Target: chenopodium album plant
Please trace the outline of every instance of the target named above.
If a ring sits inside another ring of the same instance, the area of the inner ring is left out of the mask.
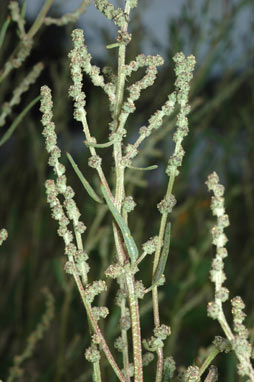
[[[94,382],[102,381],[100,358],[103,352],[117,377],[122,382],[143,382],[143,368],[151,362],[156,362],[154,381],[159,382],[173,380],[176,366],[172,356],[165,357],[163,350],[164,342],[171,332],[170,327],[160,321],[158,288],[165,283],[164,271],[170,247],[171,226],[169,217],[176,202],[172,189],[184,156],[182,144],[184,138],[188,133],[188,115],[190,111],[188,96],[195,63],[194,56],[185,57],[183,53],[179,53],[174,56],[176,80],[175,89],[169,96],[165,104],[150,117],[146,126],[140,127],[138,138],[134,144],[126,143],[126,122],[130,114],[135,111],[135,102],[140,96],[141,91],[152,85],[156,77],[158,66],[164,63],[160,55],[152,56],[138,55],[135,60],[126,63],[126,47],[131,40],[131,35],[127,32],[130,10],[137,6],[137,0],[126,0],[125,9],[116,8],[106,0],[95,0],[94,4],[107,18],[112,19],[118,28],[117,41],[106,48],[118,48],[118,71],[115,76],[112,69],[107,67],[101,72],[99,68],[91,64],[91,57],[84,42],[83,30],[77,29],[72,32],[73,48],[69,54],[71,75],[73,83],[68,91],[74,102],[74,118],[81,123],[86,138],[85,142],[91,154],[88,163],[98,174],[100,185],[100,197],[85,178],[71,156],[67,154],[72,165],[89,195],[98,203],[106,203],[113,219],[113,234],[117,258],[105,271],[106,278],[116,278],[119,288],[116,300],[121,312],[120,324],[121,332],[120,337],[116,339],[115,346],[122,354],[122,365],[117,364],[98,323],[101,318],[105,319],[109,312],[107,307],[94,305],[94,297],[106,290],[107,284],[105,280],[89,280],[89,257],[82,238],[86,228],[74,199],[74,191],[67,183],[64,165],[60,162],[61,152],[58,146],[52,111],[53,104],[50,89],[46,86],[41,87],[41,105],[43,132],[46,142],[46,148],[50,155],[49,164],[53,169],[57,180],[49,179],[45,183],[48,202],[52,211],[52,217],[59,222],[58,234],[64,239],[66,259],[65,271],[73,275],[87,314],[89,328],[91,333],[91,345],[85,352],[86,359],[92,363]],[[128,224],[128,214],[136,207],[132,197],[125,194],[125,168],[136,170],[150,170],[156,166],[141,169],[131,165],[141,143],[162,125],[164,117],[172,114],[178,103],[177,128],[173,136],[175,144],[174,152],[169,159],[166,171],[169,180],[164,198],[157,206],[161,216],[159,232],[144,243],[141,249],[137,247]],[[216,337],[213,350],[201,366],[191,366],[177,376],[183,381],[200,381],[204,372],[210,367],[206,381],[217,381],[217,370],[211,364],[216,355],[222,351],[234,350],[239,362],[238,373],[249,377],[249,381],[254,381],[254,371],[250,360],[253,355],[253,350],[248,340],[248,332],[242,323],[245,316],[242,310],[245,306],[239,296],[232,300],[232,310],[234,318],[234,334],[230,329],[223,312],[222,303],[228,299],[228,290],[222,286],[225,279],[223,268],[223,260],[227,253],[224,246],[227,240],[223,230],[229,223],[224,211],[223,186],[219,184],[218,176],[214,173],[208,177],[208,187],[215,193],[212,202],[212,210],[219,220],[212,232],[217,253],[212,265],[211,278],[215,285],[215,300],[208,305],[208,313],[211,317],[218,320],[228,338]],[[87,74],[95,86],[101,87],[108,96],[111,118],[108,143],[97,143],[89,128],[85,111],[86,98],[83,88],[83,73]],[[142,340],[139,307],[139,301],[147,293],[152,293],[154,325],[153,336]],[[114,190],[104,175],[102,160],[98,154],[99,148],[112,148],[114,161]],[[150,286],[146,289],[141,280],[136,281],[141,261],[147,261],[146,255],[153,255],[153,267]],[[128,96],[124,99],[126,81],[133,73],[145,66],[145,73],[142,79],[127,87]],[[127,330],[132,332],[132,340],[128,341]],[[111,78],[108,82],[104,78]]]

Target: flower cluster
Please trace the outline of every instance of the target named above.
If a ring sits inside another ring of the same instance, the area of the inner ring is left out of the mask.
[[[157,72],[158,72],[157,67],[163,64],[163,60],[160,55],[154,56],[141,54],[137,56],[135,61],[131,61],[130,64],[125,66],[125,71],[126,75],[130,75],[133,71],[137,71],[140,68],[146,66],[146,70],[145,74],[142,79],[133,84],[126,89],[129,91],[129,96],[122,106],[122,110],[121,114],[120,119],[123,125],[127,118],[129,114],[135,112],[135,107],[134,103],[140,96],[141,90],[145,89],[153,84],[156,78]]]
[[[78,273],[81,273],[85,281],[86,279],[89,268],[86,262],[87,256],[82,256],[83,251],[82,244],[80,237],[86,228],[83,222],[79,220],[80,216],[80,213],[73,198],[74,196],[74,192],[72,188],[67,185],[67,180],[65,174],[65,167],[58,161],[61,155],[61,151],[57,145],[57,137],[55,131],[55,126],[52,120],[53,116],[52,109],[53,104],[50,89],[46,86],[41,87],[41,105],[40,109],[43,114],[41,122],[44,127],[42,134],[44,135],[46,143],[46,148],[50,155],[48,163],[53,169],[57,177],[56,181],[49,179],[45,182],[47,200],[51,208],[53,218],[58,221],[59,226],[58,231],[59,236],[63,237],[65,244],[65,253],[68,257],[69,263],[68,261],[65,268],[68,273],[73,273],[75,270],[73,262],[75,257],[77,257]],[[73,222],[75,234],[78,239],[78,249],[73,241],[74,239],[72,232],[67,227],[70,221],[71,219]],[[59,193],[63,195],[64,199],[63,206],[58,197]]]
[[[158,243],[159,237],[157,236],[153,236],[155,237],[152,237],[146,242],[142,245],[142,248],[145,253],[150,254],[154,253],[156,250]]]
[[[159,326],[154,328],[154,336],[152,336],[147,340],[143,340],[143,346],[144,346],[146,350],[153,352],[157,351],[158,349],[163,347],[164,345],[163,341],[165,341],[167,337],[171,334],[171,330],[169,326],[163,324]]]
[[[212,198],[211,208],[214,215],[217,216],[217,223],[212,229],[213,244],[216,245],[217,252],[215,257],[212,263],[212,268],[210,272],[211,281],[215,283],[215,301],[208,304],[208,312],[209,316],[215,319],[220,317],[221,312],[221,303],[226,301],[228,299],[229,293],[228,289],[222,286],[226,278],[225,274],[223,270],[224,266],[223,260],[227,253],[226,248],[224,247],[227,241],[227,237],[224,233],[224,228],[229,225],[229,221],[228,217],[225,213],[224,204],[224,188],[219,182],[219,177],[214,171],[208,178],[207,183],[208,189],[213,191],[214,195]]]
[[[183,53],[177,53],[173,58],[176,64],[175,72],[177,77],[175,82],[176,92],[176,100],[180,106],[180,110],[177,116],[177,129],[173,136],[173,139],[176,143],[174,152],[172,156],[170,157],[166,171],[167,174],[174,177],[178,175],[179,173],[178,167],[181,166],[184,153],[182,146],[182,141],[184,137],[188,134],[188,121],[187,116],[190,111],[190,107],[188,104],[188,99],[190,88],[190,82],[193,76],[193,72],[195,65],[195,57],[191,55],[186,58]]]
[[[183,377],[185,382],[199,382],[200,380],[199,368],[196,366],[189,366],[187,370],[184,373],[184,377]]]
[[[18,87],[17,86],[13,92],[12,99],[8,102],[4,102],[2,106],[2,112],[0,115],[0,126],[4,126],[6,118],[11,112],[13,107],[18,104],[20,103],[22,94],[27,91],[32,84],[35,83],[42,71],[44,66],[40,61],[39,63],[37,63],[29,73],[22,81]]]
[[[135,201],[134,201],[132,196],[128,196],[124,198],[123,203],[123,209],[128,213],[129,213],[134,210],[134,209],[136,205]]]
[[[108,0],[94,0],[94,4],[98,10],[104,14],[109,20],[113,20],[115,24],[119,27],[121,27],[128,21],[127,16],[120,7],[116,9]],[[132,0],[132,3],[136,3],[135,1],[133,2]]]
[[[105,83],[104,77],[101,73],[99,67],[91,64],[91,57],[85,44],[83,30],[79,29],[75,29],[72,33],[72,38],[74,47],[69,54],[71,75],[73,82],[69,89],[69,95],[74,99],[74,118],[84,124],[85,120],[86,112],[84,107],[86,103],[85,98],[86,98],[85,94],[82,90],[83,84],[83,71],[90,77],[93,84],[102,88],[108,96],[110,104],[110,110],[112,113],[116,99],[115,92],[116,94],[116,86],[114,82]],[[106,70],[104,67],[105,75],[111,78],[113,82],[113,75],[107,66]],[[91,141],[92,137],[85,130],[86,137],[88,141]]]
[[[208,315],[214,319],[218,319],[230,343],[231,348],[234,350],[239,362],[237,367],[239,375],[250,377],[250,380],[254,380],[254,371],[250,359],[252,355],[252,348],[248,340],[249,333],[247,329],[243,324],[246,315],[243,311],[245,306],[241,298],[238,296],[231,300],[235,336],[229,327],[224,315],[222,308],[222,303],[228,299],[229,291],[225,288],[222,285],[226,277],[223,271],[223,259],[227,256],[227,252],[224,246],[227,242],[227,238],[224,233],[224,228],[229,225],[229,221],[228,217],[225,213],[224,204],[224,187],[219,182],[219,177],[214,171],[208,178],[207,183],[208,189],[213,191],[214,195],[212,199],[211,208],[214,215],[217,216],[217,224],[212,228],[213,244],[216,245],[216,256],[212,264],[211,275],[211,279],[215,284],[215,301],[208,303]],[[218,340],[216,340],[217,346],[218,347]],[[228,350],[228,346],[224,349]]]
[[[164,380],[167,381],[173,378],[175,370],[176,370],[176,364],[173,358],[174,357],[166,357],[164,361],[163,374],[164,372]]]
[[[92,303],[95,297],[96,296],[106,290],[106,285],[105,281],[99,280],[98,281],[94,281],[93,283],[87,285],[87,286],[84,293],[88,302]]]
[[[100,352],[96,344],[92,344],[87,350],[86,349],[85,356],[88,361],[92,363],[95,363],[99,361],[101,357]]]
[[[154,359],[154,354],[150,352],[148,352],[143,355],[142,362],[143,366],[148,366]]]
[[[236,334],[232,343],[232,347],[236,354],[240,362],[238,365],[238,371],[239,375],[246,376],[250,376],[250,365],[248,361],[252,356],[252,347],[248,340],[249,335],[249,331],[243,324],[244,318],[245,320],[246,315],[243,311],[245,305],[241,298],[242,297],[237,296],[231,300],[234,328]],[[254,373],[252,369],[253,377]]]
[[[61,17],[59,18],[45,17],[44,22],[46,25],[50,25],[55,24],[53,25],[61,26],[65,25],[69,23],[73,23],[77,21],[78,17],[86,11],[86,9],[90,4],[90,0],[83,0],[79,7],[78,7],[74,12],[65,14]]]
[[[174,195],[171,194],[170,196],[166,197],[159,203],[158,203],[157,207],[159,210],[161,214],[167,213],[166,214],[173,212],[172,211],[172,210],[176,203],[176,199],[175,199]]]
[[[109,311],[107,307],[93,307],[92,310],[94,318],[98,321],[101,318],[106,318],[109,313]]]

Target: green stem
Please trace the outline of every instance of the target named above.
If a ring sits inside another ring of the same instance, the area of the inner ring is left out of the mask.
[[[214,348],[212,350],[203,363],[199,371],[199,376],[201,377],[202,375],[206,370],[214,359],[219,353],[220,351],[218,349]]]
[[[93,315],[91,307],[91,304],[86,300],[84,288],[82,284],[81,280],[77,273],[76,269],[74,267],[74,273],[73,275],[80,294],[83,303],[87,313],[89,321],[93,329],[94,333],[96,333],[99,337],[101,341],[100,344],[103,351],[109,363],[113,369],[117,376],[121,382],[127,382],[125,378],[116,363],[111,352],[110,351],[104,337],[101,332],[96,320]]]
[[[153,278],[155,277],[157,269],[159,262],[160,256],[166,224],[168,213],[163,213],[162,216],[160,225],[158,245],[155,254],[153,268]],[[158,295],[158,290],[156,285],[152,291],[153,301],[154,319],[154,323],[157,328],[160,324],[159,310]],[[163,348],[157,350],[157,354],[158,358],[157,363],[156,378],[156,382],[162,382],[163,366]],[[175,172],[172,171],[171,175],[169,179],[168,186],[166,194],[166,198],[170,197],[175,179]],[[176,143],[176,147],[175,150],[177,150],[177,145],[181,143]]]
[[[82,115],[82,120],[81,120],[83,128],[84,133],[87,141],[91,141],[91,137],[88,125],[86,116],[86,112],[84,108],[83,107],[81,111]],[[106,190],[108,194],[112,201],[114,199],[112,195],[103,171],[101,165],[97,168],[97,170],[98,174],[102,183],[106,189]],[[97,155],[96,151],[94,147],[89,146],[89,149],[92,156],[93,156]]]
[[[94,382],[100,382],[102,381],[101,376],[100,364],[98,360],[97,363],[96,361],[93,365],[94,370],[93,379]]]
[[[34,36],[40,28],[44,21],[44,19],[52,4],[54,0],[46,0],[37,17],[27,34],[27,37],[31,38],[35,37]]]
[[[142,352],[139,310],[137,298],[135,294],[135,286],[134,279],[131,272],[126,272],[126,281],[128,292],[129,303],[132,326],[132,341],[134,365],[134,382],[143,382]],[[119,48],[118,59],[118,71],[116,95],[116,101],[113,117],[115,129],[116,131],[119,126],[119,118],[122,106],[126,76],[125,71],[125,64],[126,46],[122,44]],[[122,157],[122,149],[121,142],[114,142],[114,157],[116,173],[116,187],[114,204],[119,213],[121,213],[122,201],[125,195],[124,186],[124,168],[120,165]],[[115,224],[113,227],[114,233],[114,237],[120,264],[124,264],[125,257],[119,233]],[[128,17],[130,11],[129,2],[130,1],[126,0],[125,13]],[[128,24],[127,22],[121,27],[121,32],[127,32]]]

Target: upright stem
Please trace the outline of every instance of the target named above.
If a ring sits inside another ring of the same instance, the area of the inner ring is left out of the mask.
[[[142,353],[140,323],[139,310],[137,298],[135,294],[135,282],[130,270],[126,275],[126,282],[128,291],[130,311],[132,326],[132,334],[134,366],[134,382],[143,382]],[[123,101],[125,81],[126,77],[125,70],[124,71],[125,62],[126,46],[122,44],[119,48],[118,65],[118,77],[116,93],[116,103],[114,113],[115,130],[119,127],[119,117]],[[121,166],[122,152],[121,142],[116,142],[114,145],[114,155],[116,175],[115,205],[119,212],[121,213],[122,201],[125,194],[124,187],[124,167]],[[121,238],[115,224],[114,226],[114,237],[119,258],[119,262],[123,265],[125,260],[125,256],[122,247]],[[128,23],[127,22],[121,27],[121,32],[127,32]],[[127,0],[125,10],[125,14],[129,15],[130,8]],[[128,355],[126,354],[127,348],[125,350],[124,358],[125,366],[127,366]],[[122,333],[123,340],[125,337],[124,333]],[[123,312],[126,309],[122,309]]]
[[[37,17],[27,34],[27,37],[32,38],[37,32],[40,28],[44,21],[45,17],[47,14],[54,0],[46,0]]]
[[[168,214],[164,213],[162,216],[160,226],[159,235],[159,239],[157,248],[154,259],[153,270],[153,276],[154,276],[158,265],[161,251],[166,224]],[[158,290],[157,286],[152,290],[153,304],[154,324],[157,328],[160,324],[159,309]],[[156,378],[156,382],[162,382],[163,366],[164,364],[163,349],[161,348],[157,350],[157,354],[158,358],[157,361]],[[175,177],[173,172],[169,180],[166,195],[167,198],[171,195]]]

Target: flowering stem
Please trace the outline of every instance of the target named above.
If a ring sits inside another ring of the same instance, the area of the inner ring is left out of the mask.
[[[134,382],[143,382],[142,354],[140,324],[139,309],[137,299],[135,295],[134,278],[130,273],[127,273],[126,278],[126,282],[128,290],[129,302],[132,327],[133,352],[134,364]],[[126,46],[122,44],[119,48],[118,61],[118,74],[116,94],[116,102],[114,112],[114,125],[116,131],[119,126],[119,118],[123,102],[124,89],[126,76],[124,68],[125,64]],[[122,201],[125,193],[124,188],[124,168],[121,164],[122,156],[122,151],[121,142],[116,142],[114,145],[114,156],[116,172],[115,206],[118,211],[121,212]],[[114,224],[114,237],[115,241],[120,264],[124,264],[124,255],[122,249],[122,244],[120,240],[119,232]],[[128,22],[124,22],[121,28],[121,33],[127,33]],[[130,11],[129,0],[128,2],[127,0],[124,13],[125,12],[128,18]],[[125,354],[124,358],[126,358]]]
[[[77,272],[74,266],[74,271],[73,275],[78,288],[79,292],[87,313],[89,320],[90,323],[95,333],[99,336],[100,340],[100,344],[105,355],[109,363],[112,367],[121,382],[127,382],[125,378],[116,363],[111,352],[110,351],[107,344],[93,315],[90,303],[86,300],[84,288],[81,281],[79,276],[78,276]]]

